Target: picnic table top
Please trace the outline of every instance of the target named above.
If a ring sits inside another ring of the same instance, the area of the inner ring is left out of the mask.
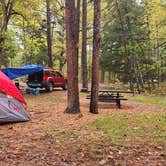
[[[133,93],[133,91],[129,90],[100,90],[97,92],[107,92],[110,93],[108,92],[117,93]]]
[[[101,92],[106,93],[135,93],[133,91],[129,90],[100,90],[97,92],[101,93],[99,92],[103,93]],[[92,91],[87,91],[90,92]]]

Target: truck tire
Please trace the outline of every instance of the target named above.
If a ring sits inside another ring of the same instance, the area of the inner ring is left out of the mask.
[[[63,90],[67,90],[68,88],[68,86],[66,82],[63,87]]]
[[[52,83],[48,83],[46,89],[48,92],[52,92],[53,90],[53,84]]]

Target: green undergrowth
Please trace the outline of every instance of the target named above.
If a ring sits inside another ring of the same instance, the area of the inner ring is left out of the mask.
[[[117,144],[121,144],[135,142],[144,142],[157,143],[155,144],[161,143],[165,143],[166,145],[166,113],[158,112],[157,114],[153,114],[149,115],[145,114],[138,114],[120,113],[113,115],[115,116],[110,117],[106,117],[99,119],[96,120],[90,123],[89,125],[92,131],[100,131],[104,132],[105,136],[105,138],[110,140],[113,143]]]
[[[166,82],[163,82],[158,86],[156,83],[155,86],[150,85],[152,86],[151,87],[150,91],[147,84],[144,85],[144,93],[138,94],[140,95],[136,94],[134,95],[136,96],[132,96],[132,94],[124,94],[127,98],[133,101],[144,103],[151,104],[159,105],[164,106],[166,106]],[[116,90],[118,89],[125,90],[130,90],[129,85],[127,85],[120,83],[115,83],[117,84],[107,85],[109,84],[103,85],[98,89],[112,90]],[[137,92],[136,88],[135,86],[135,92]]]
[[[162,106],[166,106],[166,96],[159,96],[149,95],[145,95],[139,94],[141,95],[134,95],[136,96],[128,95],[127,94],[127,98],[132,101],[140,102],[141,103],[152,104]]]

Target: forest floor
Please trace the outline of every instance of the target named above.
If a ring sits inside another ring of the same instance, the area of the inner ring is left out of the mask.
[[[158,166],[166,165],[166,106],[135,102],[130,100],[122,102],[122,109],[117,109],[114,103],[99,103],[99,114],[93,114],[89,113],[89,100],[86,99],[86,94],[80,94],[80,105],[82,115],[78,114],[74,115],[64,113],[66,106],[66,92],[59,89],[57,89],[50,93],[43,92],[38,96],[27,94],[24,95],[28,103],[27,107],[31,117],[31,121],[23,123],[8,124],[0,126],[0,166],[72,166],[95,166],[100,165],[109,166],[113,165],[122,166],[135,166],[139,165]]]

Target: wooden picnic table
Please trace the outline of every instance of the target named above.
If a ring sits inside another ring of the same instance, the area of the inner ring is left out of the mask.
[[[100,90],[97,92],[106,92],[119,93],[133,93],[133,91],[129,90]]]
[[[98,93],[101,94],[105,95],[103,94],[108,95],[113,95],[118,96],[122,93],[132,93],[134,96],[134,92],[129,90],[99,90]]]
[[[125,97],[121,94],[124,93],[132,93],[134,96],[134,92],[129,90],[99,90],[98,93],[98,101],[101,102],[115,102],[117,107],[120,108],[121,108],[121,100],[127,100],[127,98],[123,98]],[[90,93],[87,97],[87,99],[90,99],[91,97]],[[91,93],[91,91],[88,92]]]

